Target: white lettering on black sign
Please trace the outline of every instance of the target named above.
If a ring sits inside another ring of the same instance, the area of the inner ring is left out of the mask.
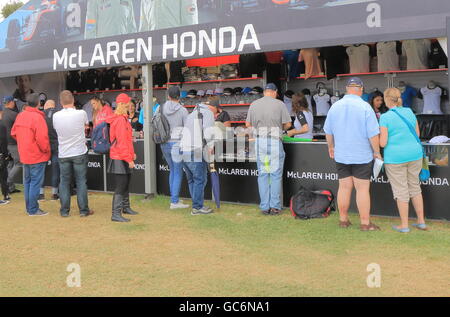
[[[259,51],[261,47],[253,24],[248,24],[244,26],[242,33],[238,33],[235,27],[231,26],[216,28],[212,28],[209,32],[205,30],[199,30],[197,33],[192,31],[162,36],[162,45],[157,47],[161,49],[158,56],[162,56],[163,60],[179,58],[179,56],[187,58],[197,55],[212,54],[210,55],[238,53],[243,52],[249,45],[253,49]],[[116,41],[112,41],[105,43],[96,43],[94,47],[92,56],[86,53],[82,44],[75,50],[70,52],[68,48],[53,50],[53,70],[62,69],[75,69],[79,68],[107,66],[113,63],[118,64],[143,63],[152,61],[153,53],[153,42],[152,37],[144,37],[146,38],[127,39],[120,42]],[[91,57],[86,58],[87,54]]]

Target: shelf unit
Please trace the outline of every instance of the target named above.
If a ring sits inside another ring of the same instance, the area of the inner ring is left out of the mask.
[[[337,74],[336,77],[354,77],[360,76],[381,75],[392,74],[413,73],[418,73],[437,72],[441,72],[448,71],[448,68],[441,68],[439,69],[435,69],[413,70],[406,70],[392,71],[374,72],[346,74]],[[318,79],[327,78],[327,76],[325,75],[319,75],[317,76],[312,76],[308,79]],[[295,80],[305,79],[304,75],[300,77],[296,77]],[[282,80],[286,80],[283,78],[279,79]]]
[[[246,78],[242,78],[226,79],[209,80],[205,81],[196,81],[176,82],[171,82],[167,83],[168,85],[195,84],[214,83],[231,82],[242,81],[259,80],[263,80],[263,78],[261,77],[250,77]]]
[[[137,89],[121,89],[103,90],[95,90],[87,92],[76,92],[72,94],[74,95],[85,95],[92,94],[109,93],[126,92],[141,91],[144,89],[139,88]],[[153,90],[165,90],[168,88],[166,87],[154,87]]]
[[[222,107],[241,107],[250,106],[250,104],[221,104]],[[195,105],[185,105],[184,107],[189,108],[193,108],[197,106]]]

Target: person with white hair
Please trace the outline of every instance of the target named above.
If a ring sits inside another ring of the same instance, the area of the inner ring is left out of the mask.
[[[353,77],[347,83],[347,94],[340,100],[333,104],[327,116],[324,127],[330,156],[336,163],[339,181],[339,186],[337,198],[340,219],[339,226],[346,229],[351,225],[348,214],[353,187],[356,189],[356,201],[359,213],[362,231],[369,231],[380,230],[378,226],[370,222],[370,180],[372,175],[374,158],[381,159],[379,139],[380,130],[375,113],[371,106],[361,98],[364,88],[361,78]]]

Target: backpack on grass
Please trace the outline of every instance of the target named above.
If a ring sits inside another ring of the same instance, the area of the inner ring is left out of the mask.
[[[109,125],[107,122],[102,122],[99,124],[93,129],[91,141],[92,143],[92,149],[95,153],[100,154],[108,154],[112,145],[117,141],[115,139],[111,144],[110,140]]]
[[[291,199],[290,204],[290,209],[292,214],[296,219],[300,219],[305,220],[315,218],[323,218],[328,217],[335,208],[334,194],[329,190],[320,190],[312,191],[300,186],[300,189]]]

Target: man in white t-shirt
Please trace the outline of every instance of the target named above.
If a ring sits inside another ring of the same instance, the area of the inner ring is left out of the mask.
[[[74,105],[74,97],[70,91],[64,90],[60,95],[60,101],[63,109],[53,115],[53,124],[58,136],[58,141],[60,172],[60,186],[59,190],[61,205],[60,213],[62,217],[68,217],[70,210],[72,171],[73,169],[77,190],[77,199],[80,212],[80,216],[84,217],[94,214],[88,207],[87,180],[88,150],[86,144],[85,129],[88,124],[88,118],[85,110],[77,110]]]

